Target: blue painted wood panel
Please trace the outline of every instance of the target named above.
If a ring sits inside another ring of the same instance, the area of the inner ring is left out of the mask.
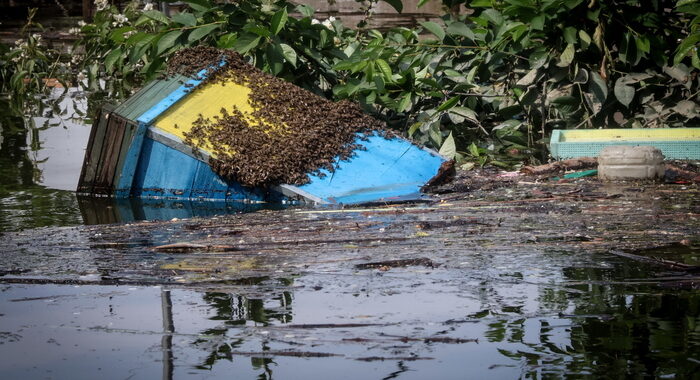
[[[137,119],[138,122],[146,124],[150,124],[159,116],[174,104],[194,90],[204,79],[204,75],[207,70],[205,69],[199,72],[196,76],[197,79],[190,79],[159,102],[143,114]]]
[[[224,180],[212,170],[208,163],[199,161],[199,163],[192,187],[191,199],[208,200],[248,201],[265,201],[264,192],[260,189],[256,189],[246,188],[233,181],[228,182]]]
[[[135,173],[132,194],[136,196],[162,198],[189,198],[199,161],[176,150],[166,146],[149,138],[145,138],[143,144],[137,168]]]
[[[152,198],[233,201],[264,201],[264,192],[260,189],[251,189],[242,187],[239,183],[225,181],[215,174],[208,164],[176,150],[150,138],[144,137],[137,166],[135,171],[131,195],[139,197]]]
[[[114,194],[115,197],[120,198],[129,197],[131,193],[134,177],[138,164],[141,153],[147,127],[144,123],[139,123],[128,141],[124,142],[125,146],[121,149],[127,149],[123,162],[116,179]]]
[[[311,183],[298,187],[302,190],[317,196],[330,203],[342,203],[346,204],[386,200],[396,197],[405,197],[411,195],[420,196],[420,188],[437,173],[440,165],[446,160],[436,153],[416,146],[404,139],[398,138],[387,139],[380,136],[371,136],[366,142],[358,138],[355,143],[363,146],[366,150],[355,150],[356,156],[348,161],[340,162],[338,167],[333,173],[321,172],[327,175],[322,178],[318,175],[310,175]]]

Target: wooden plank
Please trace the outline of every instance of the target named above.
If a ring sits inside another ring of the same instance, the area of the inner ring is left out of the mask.
[[[81,193],[92,193],[94,186],[95,179],[100,160],[101,155],[105,140],[106,131],[110,115],[114,107],[110,105],[104,105],[101,109],[94,120],[90,135],[82,168],[77,191]]]
[[[124,126],[124,130],[122,140],[120,144],[120,151],[117,160],[117,162],[114,173],[114,177],[112,181],[113,187],[113,193],[116,197],[118,192],[123,192],[125,187],[126,187],[126,196],[128,196],[128,192],[130,189],[130,184],[127,186],[120,186],[121,181],[124,176],[124,168],[125,164],[128,159],[127,155],[130,149],[133,144],[133,140],[136,134],[137,126],[127,120]]]
[[[104,194],[111,195],[114,183],[113,182],[122,142],[126,120],[114,114],[112,114],[108,123],[105,140],[101,155],[94,186],[93,193],[98,194]]]
[[[129,120],[135,121],[146,112],[183,85],[190,78],[180,75],[176,75],[166,79],[161,79],[150,82],[135,94],[119,106],[114,112]]]
[[[145,124],[150,124],[164,112],[167,110],[181,99],[193,92],[195,88],[202,82],[206,70],[202,70],[195,76],[202,79],[190,79],[173,91],[166,97],[159,102],[139,117],[137,121],[141,122]]]
[[[126,197],[130,196],[133,185],[133,181],[136,170],[141,154],[142,147],[148,127],[141,123],[133,128],[133,132],[130,136],[130,139],[125,139],[123,151],[123,159],[117,172],[117,178],[115,178],[115,189],[114,193],[115,197]]]

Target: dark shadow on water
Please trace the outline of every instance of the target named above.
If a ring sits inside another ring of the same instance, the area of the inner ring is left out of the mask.
[[[282,209],[287,206],[279,204],[214,201],[200,201],[157,199],[147,199],[131,198],[119,199],[104,197],[77,196],[78,203],[84,224],[90,225],[99,224],[124,223],[146,220],[161,220],[184,219],[198,217],[210,217],[219,215],[234,214],[258,211],[264,209]]]

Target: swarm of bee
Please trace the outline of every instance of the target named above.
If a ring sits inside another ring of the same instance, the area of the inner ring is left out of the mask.
[[[250,88],[249,104],[254,111],[248,118],[234,107],[230,110],[222,109],[220,115],[212,118],[199,117],[190,132],[185,134],[187,143],[194,147],[209,145],[216,158],[209,162],[214,171],[223,177],[251,187],[285,184],[301,185],[309,182],[308,173],[318,173],[323,168],[333,173],[338,160],[348,160],[359,147],[355,142],[359,135],[364,138],[376,134],[387,136],[392,133],[385,129],[383,123],[363,113],[358,105],[349,101],[333,102],[261,71],[248,64],[241,55],[231,51],[205,47],[197,47],[180,51],[169,63],[168,75],[178,73],[192,77],[202,70],[207,70],[205,82],[234,83]]]

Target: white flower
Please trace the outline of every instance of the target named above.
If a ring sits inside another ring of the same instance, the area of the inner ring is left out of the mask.
[[[81,71],[81,72],[77,74],[77,78],[78,82],[80,82],[84,81],[87,77],[84,71]]]
[[[125,32],[123,35],[124,38],[128,38],[137,33],[137,31],[133,30],[131,31]]]
[[[71,59],[71,63],[76,64],[80,63],[83,58],[83,56],[78,54],[79,55],[73,55]]]
[[[125,15],[121,14],[114,14],[113,17],[117,23],[118,22],[119,24],[123,24],[127,22],[128,22],[128,18]]]
[[[151,4],[150,2],[145,4],[143,10],[144,12],[147,11],[153,10],[154,6],[152,2]]]
[[[332,16],[322,22],[322,25],[328,29],[333,29],[333,27],[332,23],[336,20],[335,17]]]
[[[68,32],[70,34],[76,35],[80,34],[81,30],[80,28],[74,27],[75,28],[70,28]]]
[[[82,28],[83,27],[88,24],[85,21],[81,20],[77,22],[78,26],[78,27]]]
[[[30,37],[34,38],[37,42],[40,42],[42,40],[42,36],[40,34],[36,33],[35,33]]]
[[[109,1],[107,0],[95,0],[94,4],[95,3],[97,11],[101,11],[107,9],[109,6]]]
[[[311,24],[314,25],[322,23],[320,21],[316,19],[312,19]]]

